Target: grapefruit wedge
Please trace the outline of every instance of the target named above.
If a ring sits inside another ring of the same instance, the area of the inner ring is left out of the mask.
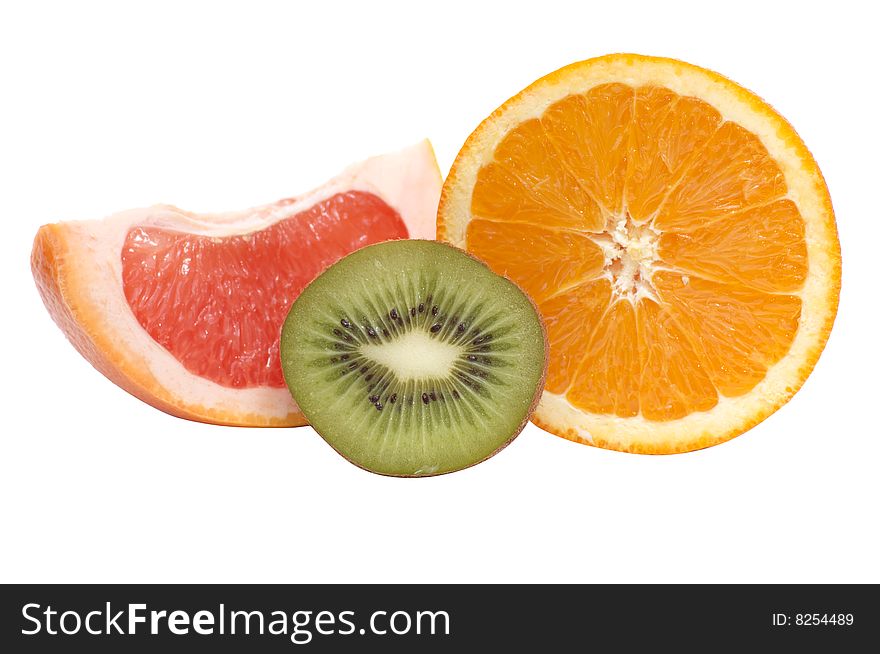
[[[442,179],[430,144],[426,141],[400,152],[376,157],[347,168],[342,174],[306,195],[243,211],[218,214],[193,214],[165,204],[123,212],[102,220],[65,222],[42,226],[35,237],[31,261],[35,282],[50,314],[74,346],[97,370],[134,396],[169,414],[196,421],[237,426],[298,426],[306,423],[284,384],[278,354],[279,331],[292,301],[312,279],[339,258],[368,244],[399,238],[434,239],[437,207]]]

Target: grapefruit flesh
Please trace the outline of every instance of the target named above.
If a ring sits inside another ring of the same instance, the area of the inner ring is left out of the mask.
[[[408,238],[407,227],[398,213],[376,195],[361,191],[338,193],[293,216],[255,233],[216,238],[185,233],[148,225],[137,225],[128,231],[122,253],[122,275],[125,297],[140,325],[190,372],[224,386],[239,388],[266,386],[285,387],[278,354],[280,329],[291,304],[307,284],[337,259],[363,246],[387,240]]]
[[[355,165],[308,194],[243,211],[213,214],[195,214],[166,205],[126,211],[102,220],[63,222],[41,226],[35,238],[31,262],[36,283],[47,310],[74,346],[98,370],[129,393],[174,416],[210,423],[241,426],[297,426],[306,422],[284,384],[278,359],[279,330],[291,303],[311,280],[340,257],[371,243],[400,238],[434,239],[436,212],[442,180],[430,144],[426,141],[399,152],[375,157]]]

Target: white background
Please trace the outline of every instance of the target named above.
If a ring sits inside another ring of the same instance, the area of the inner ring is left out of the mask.
[[[0,457],[0,581],[181,582],[709,582],[878,582],[878,365],[878,117],[876,20],[857,3],[553,2],[522,3],[239,3],[21,3],[0,9],[0,214],[2,218],[2,447]],[[604,451],[568,442],[531,426],[499,456],[470,470],[437,478],[404,481],[367,474],[339,458],[311,429],[264,430],[215,427],[174,419],[127,395],[90,367],[70,346],[42,306],[28,270],[31,239],[42,222],[101,217],[118,210],[165,201],[195,211],[238,209],[306,191],[353,161],[431,137],[444,174],[467,135],[494,108],[534,79],[572,61],[616,51],[672,56],[717,70],[763,96],[793,123],[820,163],[834,199],[844,254],[844,283],[838,320],[824,355],[801,393],[766,422],[727,444],[687,455],[648,457]]]

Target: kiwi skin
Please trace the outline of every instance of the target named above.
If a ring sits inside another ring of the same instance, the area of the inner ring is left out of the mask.
[[[321,437],[332,449],[348,462],[363,470],[379,476],[405,478],[425,478],[441,476],[467,469],[485,461],[493,457],[510,444],[522,431],[528,423],[542,396],[549,363],[549,344],[545,322],[535,302],[517,283],[506,276],[500,275],[494,271],[481,259],[466,251],[444,242],[434,241],[428,241],[434,244],[449,248],[468,257],[485,268],[494,275],[502,277],[523,294],[531,305],[538,320],[543,340],[543,370],[536,386],[534,396],[523,420],[510,437],[496,449],[484,457],[461,468],[423,474],[416,474],[394,473],[379,471],[368,468],[349,458],[338,449],[326,438]],[[320,276],[308,284],[306,288],[318,279]],[[375,246],[366,246],[365,250]]]

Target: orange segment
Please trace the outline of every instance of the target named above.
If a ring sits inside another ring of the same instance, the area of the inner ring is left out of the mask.
[[[491,266],[496,271],[515,281],[537,302],[558,291],[572,286],[583,281],[596,278],[603,269],[604,257],[600,248],[593,240],[579,233],[564,231],[554,231],[530,225],[506,224],[475,219],[468,226],[468,249]]]
[[[632,87],[622,84],[608,84],[595,87],[584,95],[572,95],[548,108],[541,119],[548,140],[555,146],[564,165],[576,174],[581,185],[609,212],[617,212],[621,209],[626,171],[634,93]]]
[[[630,170],[626,185],[626,203],[629,214],[638,222],[643,222],[651,218],[658,208],[685,165],[698,153],[718,127],[721,121],[719,112],[703,101],[689,97],[681,97],[665,88],[653,86],[646,86],[637,88],[635,98],[635,115],[630,153]]]
[[[715,387],[724,395],[734,397],[750,391],[766,375],[768,368],[786,354],[797,331],[801,309],[801,300],[797,296],[765,293],[742,287],[725,285],[695,277],[669,272],[657,272],[652,279],[674,320],[689,334],[703,368],[707,371]]]
[[[627,301],[617,301],[597,325],[588,348],[581,357],[581,366],[567,396],[568,400],[575,406],[591,412],[612,414],[623,417],[637,416],[639,409],[639,381],[640,361],[635,312],[631,303]]]
[[[659,258],[674,268],[730,284],[741,284],[764,291],[795,291],[802,287],[808,271],[807,253],[803,221],[795,204],[789,200],[782,200],[722,218],[708,224],[698,223],[686,232],[664,233],[659,240]]]
[[[577,179],[560,164],[552,147],[543,137],[542,127],[537,119],[522,124],[512,131],[494,154],[494,161],[480,170],[472,206],[474,216],[508,222],[519,222],[584,230],[598,230],[603,223],[599,207],[584,191]]]
[[[718,395],[690,342],[693,332],[683,330],[674,320],[669,312],[652,300],[642,300],[638,306],[638,337],[641,349],[641,377],[639,382],[641,412],[648,420],[672,420],[696,412],[709,410],[717,404]]]
[[[545,321],[550,348],[550,357],[545,388],[553,392],[561,393],[567,389],[576,370],[584,357],[591,334],[590,326],[596,325],[608,306],[611,296],[611,287],[607,280],[602,279],[579,286],[537,305]]]
[[[783,174],[758,137],[733,122],[727,122],[722,125],[707,142],[661,208],[654,225],[661,229],[686,229],[702,222],[756,205],[766,203],[785,195],[787,188]]]

